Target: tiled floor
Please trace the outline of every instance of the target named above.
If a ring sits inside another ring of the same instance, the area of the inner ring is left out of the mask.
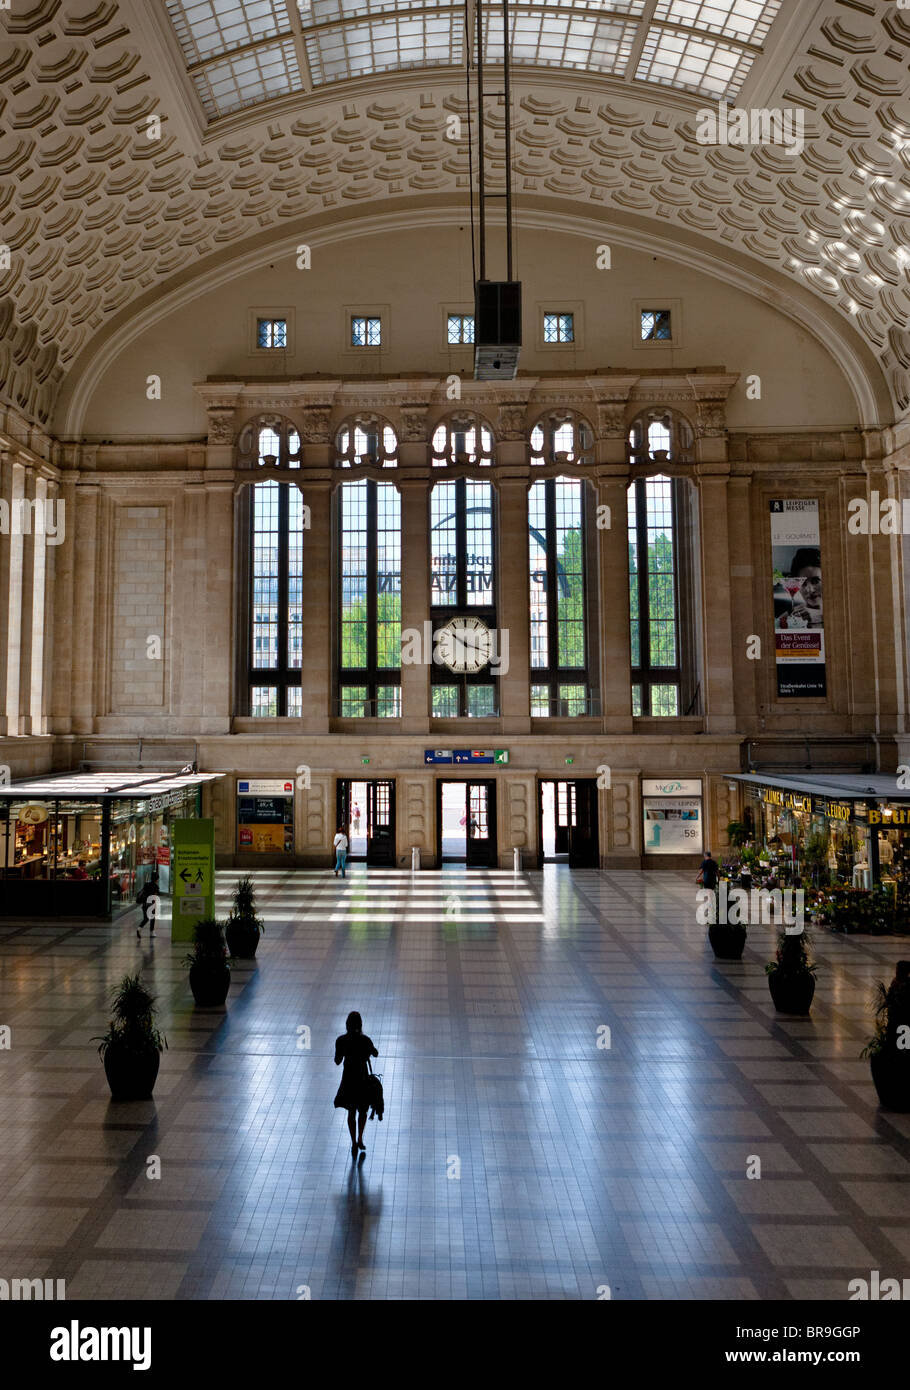
[[[763,975],[774,931],[753,927],[743,963],[717,964],[695,919],[692,876],[553,870],[531,875],[455,870],[414,875],[354,867],[345,882],[328,873],[256,874],[267,929],[255,965],[237,966],[226,1011],[196,1011],[165,921],[154,946],[136,941],[133,921],[116,926],[0,925],[0,1024],[11,1027],[12,1049],[0,1051],[0,1278],[65,1278],[69,1298],[250,1298],[595,1299],[607,1284],[614,1299],[846,1298],[850,1278],[910,1274],[910,1117],[881,1112],[860,1050],[870,1029],[865,1008],[872,984],[910,952],[908,939],[816,936],[820,981],[810,1021],[777,1017]],[[91,1037],[105,1029],[107,995],[120,976],[139,967],[158,993],[168,1042],[153,1102],[112,1106]],[[378,1046],[387,1099],[386,1120],[368,1125],[366,1161],[353,1164],[343,1113],[334,1111],[333,1041],[354,1007]],[[219,875],[219,913],[235,875]]]

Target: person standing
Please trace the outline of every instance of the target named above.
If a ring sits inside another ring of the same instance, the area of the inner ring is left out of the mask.
[[[703,887],[711,891],[713,899],[713,908],[710,914],[710,920],[715,923],[717,919],[717,890],[719,871],[719,864],[712,858],[710,850],[706,849],[697,880]]]
[[[154,935],[159,891],[159,880],[157,874],[153,874],[142,887],[137,895],[136,902],[142,906],[142,918],[137,930],[137,937],[141,937],[142,927],[150,923],[150,937]],[[155,901],[150,915],[149,910],[149,903],[154,899]]]
[[[358,834],[360,829],[361,811],[358,803],[355,801],[353,808],[352,816],[353,820],[353,829],[355,834]]]
[[[340,870],[342,878],[346,878],[346,860],[348,849],[348,839],[344,826],[339,826],[333,842],[336,857],[334,871],[336,878]]]
[[[378,1051],[370,1038],[364,1034],[361,1015],[353,1010],[346,1018],[346,1032],[336,1039],[334,1060],[336,1065],[344,1063],[341,1083],[334,1100],[334,1107],[346,1109],[352,1146],[352,1158],[366,1151],[363,1138],[369,1105],[367,1087],[369,1077],[368,1060],[371,1056],[378,1056]],[[359,1121],[359,1132],[355,1125],[355,1115]]]

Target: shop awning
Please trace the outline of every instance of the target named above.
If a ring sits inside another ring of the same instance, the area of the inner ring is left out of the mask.
[[[833,800],[904,802],[910,807],[910,791],[897,788],[896,777],[881,774],[831,773],[820,774],[804,773],[768,773],[754,772],[749,774],[739,773],[725,774],[725,780],[761,787],[775,788],[829,798]]]
[[[0,799],[20,801],[31,799],[89,800],[94,801],[121,798],[142,799],[194,788],[204,783],[221,778],[227,774],[214,772],[148,774],[140,771],[119,771],[113,772],[71,772],[42,776],[0,786]]]

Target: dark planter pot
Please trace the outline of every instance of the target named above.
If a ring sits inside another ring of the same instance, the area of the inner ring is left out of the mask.
[[[230,969],[227,964],[219,962],[213,965],[204,965],[197,962],[190,967],[189,976],[190,985],[196,1004],[202,1007],[218,1007],[225,1003],[230,984]]]
[[[792,1015],[807,1015],[810,1009],[816,986],[815,976],[808,972],[788,973],[777,971],[768,975],[769,990],[776,1009],[780,1013]]]
[[[229,919],[226,929],[226,937],[229,950],[232,956],[242,959],[250,959],[254,958],[259,944],[260,932],[257,925],[246,919]]]
[[[710,924],[708,934],[715,957],[722,960],[738,960],[742,958],[747,935],[746,928],[740,926],[728,924]]]
[[[104,1053],[104,1067],[113,1101],[130,1101],[147,1099],[151,1097],[160,1066],[160,1054],[157,1048],[152,1047],[142,1052],[120,1047],[109,1046]]]
[[[900,1113],[910,1113],[910,1053],[901,1053],[888,1050],[873,1054],[870,1058],[872,1076],[882,1109]]]

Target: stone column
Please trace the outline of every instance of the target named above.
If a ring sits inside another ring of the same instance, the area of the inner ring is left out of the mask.
[[[47,479],[30,469],[26,479],[26,490],[30,508],[30,534],[24,536],[22,618],[22,656],[20,676],[20,733],[41,733],[41,706],[44,671],[45,598],[46,594],[46,547],[45,532],[47,489]]]
[[[71,715],[70,732],[87,734],[94,732],[98,708],[99,671],[103,650],[99,637],[99,628],[103,620],[96,581],[100,555],[105,553],[102,543],[102,491],[99,484],[80,484],[76,491],[76,504],[72,540],[74,547],[73,582],[73,620],[79,632],[73,643],[71,668],[72,678],[70,707]]]
[[[204,684],[202,699],[203,726],[206,732],[229,732],[232,712],[233,676],[232,658],[236,648],[233,633],[234,606],[232,601],[234,577],[232,533],[234,510],[234,496],[231,481],[220,483],[207,482],[205,493],[205,552],[207,560],[204,581],[204,609],[206,616],[203,651],[204,657]]]
[[[304,472],[301,476],[304,502],[307,508],[309,525],[304,534],[303,565],[303,661],[301,673],[302,729],[303,734],[324,734],[329,732],[333,692],[332,585],[332,527],[331,480],[328,474],[313,476]]]
[[[50,683],[50,733],[68,733],[72,726],[73,654],[75,642],[76,578],[75,564],[76,552],[77,484],[72,471],[63,475],[58,492],[57,514],[59,523],[61,504],[63,513],[64,537],[63,543],[53,548],[53,603],[55,616],[54,641],[49,649]],[[0,664],[3,659],[3,643],[0,639]]]
[[[22,530],[22,500],[25,495],[25,469],[8,454],[0,455],[2,482],[0,494],[9,507],[8,532],[0,545],[0,664],[0,734],[14,736],[20,732],[20,678],[22,659],[22,576],[24,550]]]
[[[416,631],[420,636],[420,650],[424,648],[423,638],[424,622],[430,619],[430,582],[429,497],[425,445],[402,445],[399,488],[401,495],[401,619],[402,633]],[[431,661],[418,664],[403,664],[401,670],[402,733],[429,733]],[[423,456],[415,461],[418,471],[411,475],[406,468],[406,454],[419,451]],[[403,644],[406,651],[416,645],[411,642]],[[432,643],[424,655],[432,658]]]
[[[600,683],[605,732],[628,733],[632,732],[630,594],[627,510],[628,504],[629,470],[627,464],[601,465],[596,487],[598,515],[595,519],[599,568],[599,574],[591,579],[598,584],[600,632]],[[609,520],[609,526],[600,526],[600,520]]]
[[[515,460],[519,465],[514,473],[500,471],[498,488],[499,532],[498,619],[500,630],[500,654],[505,652],[504,644],[508,639],[508,669],[500,674],[500,706],[503,735],[530,733],[530,602],[529,579],[528,482],[527,460]],[[516,454],[526,446],[506,443],[500,446],[500,462],[507,467],[509,460],[503,456],[507,451]]]
[[[733,646],[733,628],[730,565],[730,509],[728,505],[728,465],[722,464],[699,468],[700,529],[702,540],[702,584],[704,623],[704,682],[705,733],[733,733],[736,728],[732,654]]]

